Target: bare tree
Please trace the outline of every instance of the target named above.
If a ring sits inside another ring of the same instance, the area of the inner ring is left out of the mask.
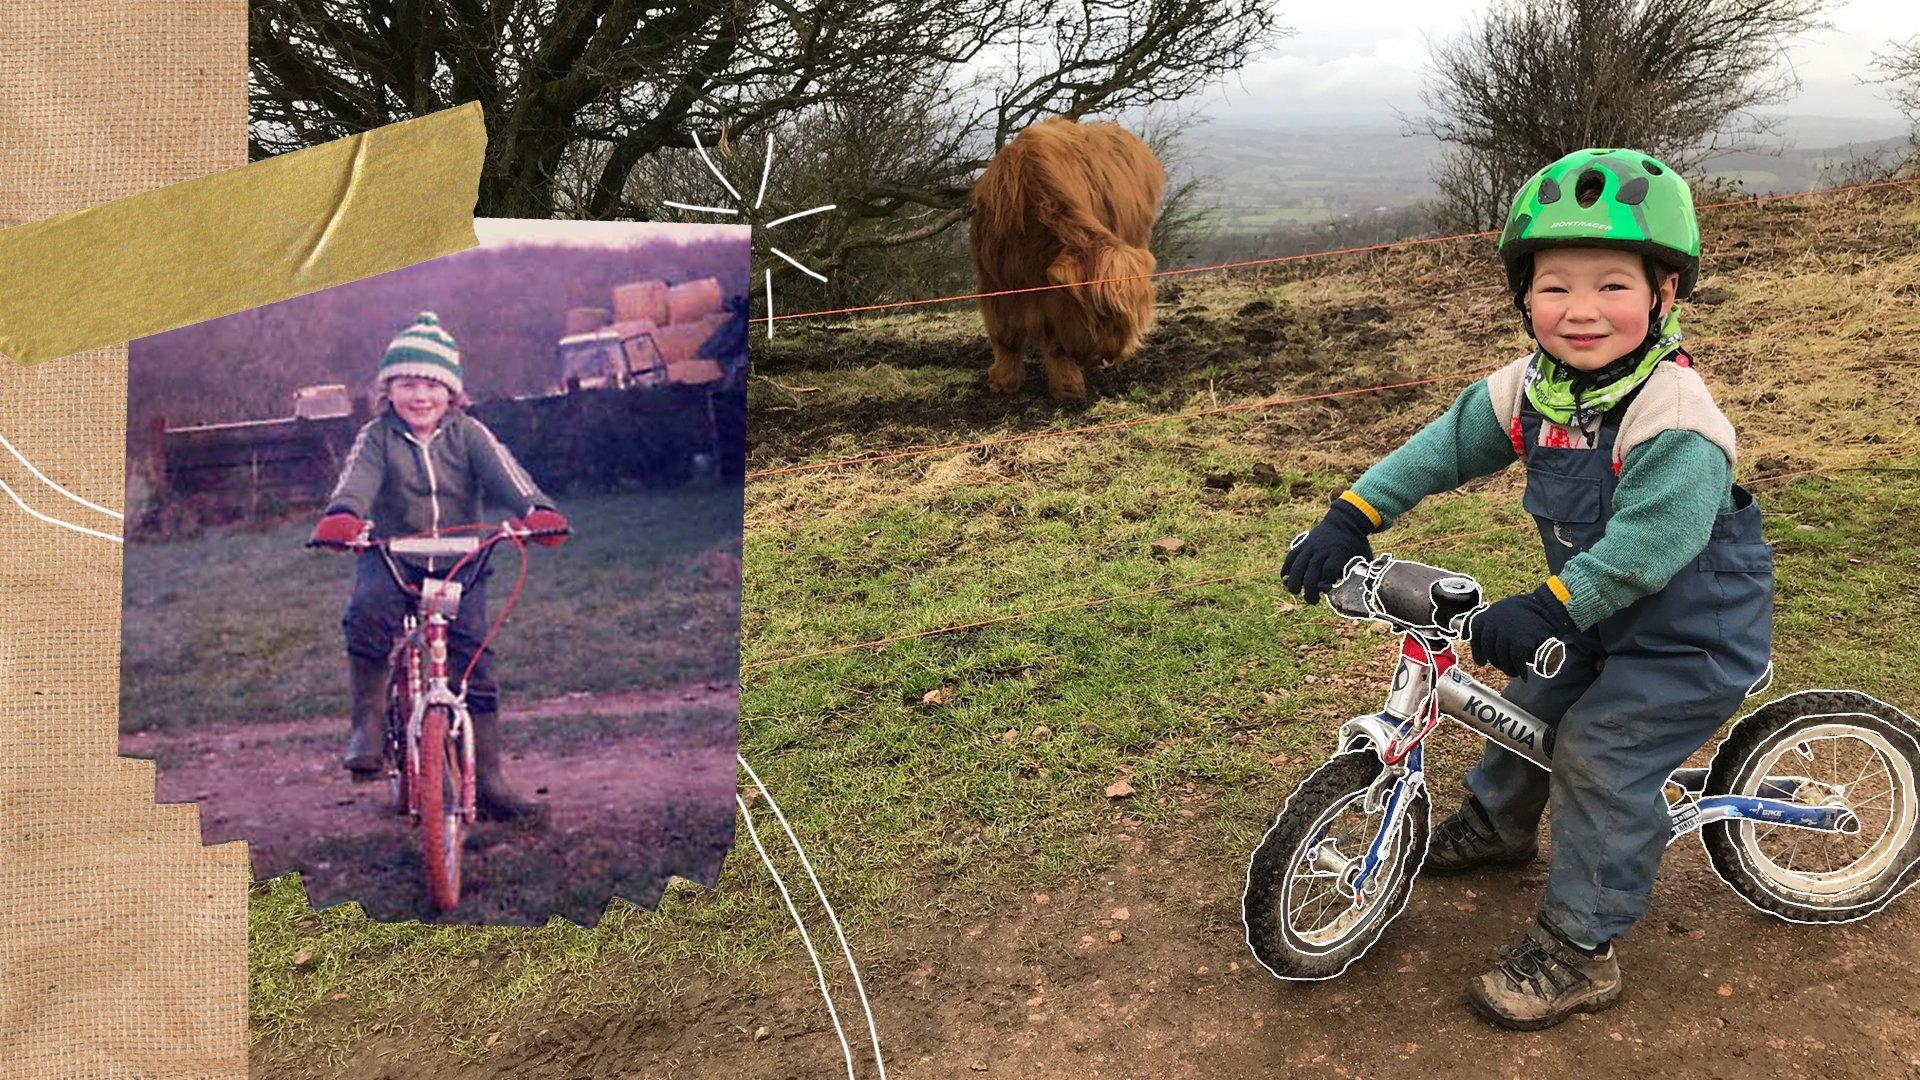
[[[1914,36],[1903,41],[1890,43],[1888,51],[1875,54],[1872,67],[1878,74],[1878,78],[1870,80],[1885,85],[1889,97],[1914,126],[1916,132],[1920,132],[1920,36]]]
[[[1786,40],[1824,25],[1817,17],[1837,0],[1500,0],[1460,36],[1431,46],[1432,73],[1421,97],[1431,112],[1410,126],[1449,145],[1434,179],[1442,191],[1441,217],[1451,226],[1487,229],[1499,226],[1514,189],[1539,166],[1584,146],[1627,146],[1648,150],[1685,173],[1718,154],[1754,148],[1773,123],[1755,110],[1785,100],[1799,84],[1783,53]]]
[[[840,267],[859,252],[927,240],[964,218],[971,177],[1017,130],[1046,115],[1086,116],[1180,99],[1236,68],[1282,32],[1269,0],[818,0],[804,6],[775,0],[252,0],[251,148],[258,158],[467,101],[480,100],[488,115],[489,140],[479,210],[491,215],[653,219],[661,216],[659,174],[642,163],[693,145],[696,134],[727,148],[750,146],[775,129],[780,142],[841,151],[807,163],[828,181],[817,196],[842,208],[832,221],[815,221],[796,246],[824,271]]]
[[[1875,54],[1871,67],[1876,75],[1861,81],[1883,85],[1888,97],[1909,121],[1910,129],[1906,142],[1898,145],[1857,150],[1841,161],[1830,164],[1821,170],[1822,182],[1836,185],[1866,183],[1913,176],[1920,172],[1920,35],[1890,44],[1888,51]]]

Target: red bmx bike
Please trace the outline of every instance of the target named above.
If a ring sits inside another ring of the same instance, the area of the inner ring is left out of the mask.
[[[518,600],[527,574],[526,539],[567,534],[571,530],[528,530],[509,523],[456,527],[431,534],[373,540],[370,522],[359,538],[345,545],[308,543],[338,550],[377,550],[397,586],[415,600],[391,653],[383,757],[391,810],[409,815],[420,828],[428,898],[433,909],[443,913],[457,907],[461,892],[461,837],[463,826],[476,820],[473,732],[465,700],[468,677]],[[511,542],[521,559],[513,591],[454,687],[448,668],[448,627],[457,616],[464,589],[460,575],[478,581],[498,544]],[[457,560],[443,573],[431,572],[414,587],[395,561],[396,556]],[[448,535],[486,529],[486,535]]]

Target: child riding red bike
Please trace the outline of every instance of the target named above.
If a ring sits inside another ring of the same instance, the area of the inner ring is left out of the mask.
[[[456,343],[432,312],[423,312],[387,347],[377,374],[383,407],[358,433],[310,543],[338,547],[357,543],[369,529],[372,540],[458,530],[488,521],[488,506],[506,507],[515,515],[511,525],[540,534],[533,541],[554,548],[564,542],[567,521],[510,452],[482,422],[466,413],[461,362]],[[353,717],[344,763],[356,781],[373,781],[381,772],[390,650],[414,602],[377,550],[359,552],[352,595],[341,623],[348,658]],[[465,699],[472,723],[475,797],[478,814],[492,820],[539,820],[543,809],[515,792],[504,777],[496,684],[491,671],[484,566],[471,562],[458,575],[463,593],[447,634],[450,672],[465,674]],[[413,590],[429,575],[445,576],[459,560],[445,556],[398,556],[393,562]]]

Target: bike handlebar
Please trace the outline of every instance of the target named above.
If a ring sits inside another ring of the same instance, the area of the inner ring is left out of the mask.
[[[404,544],[410,541],[433,540],[454,544],[471,539],[472,545],[463,550],[445,552],[446,556],[463,555],[506,539],[524,540],[558,536],[569,536],[573,534],[572,528],[534,530],[516,529],[505,525],[499,526],[490,536],[469,538],[423,534],[372,539],[367,534],[371,527],[370,522],[359,538],[341,543],[308,539],[303,546],[339,551],[362,551],[377,548],[392,550],[396,543]],[[414,554],[430,554],[423,550]]]
[[[1402,562],[1385,553],[1371,560],[1356,555],[1345,568],[1340,581],[1325,591],[1329,606],[1342,615],[1385,622],[1403,631],[1441,634],[1456,640],[1470,640],[1472,618],[1485,609],[1478,583],[1470,576],[1423,564]],[[1555,678],[1565,661],[1567,647],[1561,639],[1551,637],[1543,641],[1527,668],[1543,679]],[[1289,551],[1303,542],[1309,533],[1302,531],[1290,541]],[[1389,572],[1397,565],[1404,580],[1389,582]]]

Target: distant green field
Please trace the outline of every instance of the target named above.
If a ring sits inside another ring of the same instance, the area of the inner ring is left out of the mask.
[[[1783,185],[1779,173],[1761,170],[1731,170],[1724,172],[1709,171],[1708,179],[1739,183],[1749,190],[1758,192],[1778,189]]]
[[[1334,220],[1335,214],[1325,206],[1276,206],[1257,209],[1225,207],[1208,210],[1206,222],[1219,228],[1233,231],[1270,228],[1282,224],[1314,224]]]

